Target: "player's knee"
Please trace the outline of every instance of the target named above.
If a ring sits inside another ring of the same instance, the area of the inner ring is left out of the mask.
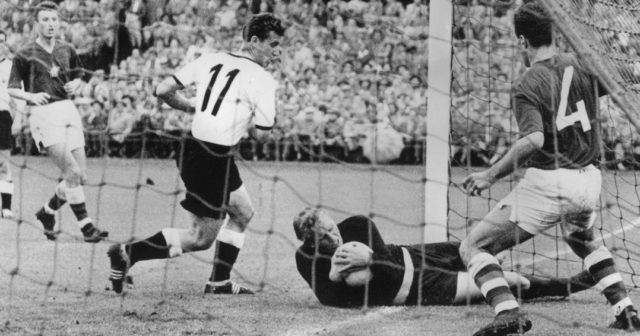
[[[471,249],[469,241],[465,238],[460,245],[459,249],[459,253],[461,258],[465,264],[467,266],[472,256]]]
[[[240,211],[230,211],[229,214],[231,221],[241,227],[240,228],[244,230],[249,224],[253,217],[255,213],[253,208],[254,207],[250,206],[245,208]]]
[[[65,174],[65,178],[64,178],[68,187],[71,188],[76,187],[82,184],[83,184],[84,177],[84,172],[78,167],[72,167],[67,170]]]

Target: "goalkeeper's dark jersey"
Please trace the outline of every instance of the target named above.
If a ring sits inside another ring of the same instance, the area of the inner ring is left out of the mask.
[[[459,243],[450,242],[404,246],[385,244],[375,224],[365,216],[355,216],[346,219],[337,225],[344,242],[357,241],[368,245],[373,251],[372,279],[369,283],[368,306],[392,305],[403,282],[405,267],[402,247],[408,250],[414,269],[410,290],[404,304],[417,305],[419,293],[418,288],[422,287],[422,304],[451,304],[455,295],[458,271],[464,271],[465,267],[458,253]],[[342,282],[338,283],[330,281],[329,274],[331,267],[331,255],[315,254],[314,248],[303,245],[296,252],[296,260],[298,271],[312,289],[322,304],[340,307],[358,307],[365,303],[365,287],[351,287]],[[420,279],[420,266],[423,260],[428,267],[423,271]]]
[[[521,137],[539,131],[544,133],[544,145],[529,161],[526,166],[544,169],[569,168],[581,168],[597,161],[600,155],[599,150],[600,136],[597,123],[597,103],[598,95],[603,95],[607,92],[599,83],[579,62],[573,54],[560,54],[546,60],[534,63],[530,69],[524,74],[514,86],[512,92],[515,116],[518,123]],[[557,153],[554,145],[557,137]]]

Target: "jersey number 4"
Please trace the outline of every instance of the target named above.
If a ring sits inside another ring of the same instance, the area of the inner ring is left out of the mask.
[[[233,81],[240,71],[241,70],[235,69],[228,72],[225,76],[228,78],[226,83],[222,90],[219,94],[211,113],[214,116],[216,116],[223,100],[229,89]],[[201,112],[207,111],[212,89],[222,68],[222,64],[218,64],[210,69],[210,73],[212,73],[212,76],[206,90],[201,108]]]
[[[584,132],[591,130],[591,124],[589,119],[584,101],[582,100],[576,103],[577,110],[570,114],[567,114],[567,110],[569,91],[574,72],[573,65],[565,68],[563,76],[562,85],[560,105],[559,106],[556,119],[556,124],[558,131],[559,131],[576,123],[579,122]]]

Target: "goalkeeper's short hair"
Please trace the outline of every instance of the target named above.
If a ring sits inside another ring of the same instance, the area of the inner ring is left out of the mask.
[[[318,218],[318,216],[321,210],[317,208],[313,207],[307,207],[295,216],[293,221],[293,225],[296,236],[298,240],[305,241],[313,236],[314,231]]]

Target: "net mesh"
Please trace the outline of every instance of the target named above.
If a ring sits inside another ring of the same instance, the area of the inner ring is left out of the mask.
[[[231,278],[260,292],[255,298],[229,307],[226,299],[213,302],[200,295],[213,260],[211,252],[192,253],[177,259],[137,264],[131,271],[135,284],[120,297],[110,291],[108,258],[104,258],[108,244],[84,244],[74,218],[67,206],[56,215],[60,234],[55,242],[44,241],[42,226],[32,215],[53,194],[55,183],[62,178],[56,165],[38,152],[27,127],[31,108],[10,101],[15,120],[16,152],[9,158],[15,181],[14,225],[4,225],[1,269],[6,285],[2,287],[2,334],[78,334],[94,330],[98,333],[178,333],[209,334],[211,329],[222,334],[296,334],[304,330],[325,330],[335,315],[314,317],[311,311],[290,328],[286,327],[291,314],[318,304],[292,264],[294,253],[299,244],[290,225],[295,214],[307,205],[328,210],[337,219],[362,213],[380,224],[386,239],[398,242],[423,242],[423,217],[424,171],[420,168],[424,147],[420,131],[425,111],[423,86],[411,88],[409,74],[424,82],[419,55],[425,46],[424,16],[396,26],[400,20],[369,13],[365,23],[361,12],[356,27],[351,24],[341,37],[322,36],[309,40],[312,29],[305,26],[312,15],[307,7],[285,6],[279,14],[290,24],[285,51],[288,60],[299,56],[291,52],[302,48],[322,56],[308,73],[300,60],[280,74],[279,105],[284,106],[272,138],[265,143],[243,140],[235,154],[258,214],[247,231],[248,239]],[[189,228],[190,220],[178,204],[185,192],[174,162],[164,159],[178,156],[190,125],[190,115],[173,110],[151,98],[154,85],[204,50],[202,42],[216,50],[233,50],[240,46],[237,27],[225,29],[207,6],[213,6],[230,15],[243,7],[238,1],[224,5],[201,2],[186,10],[193,13],[183,16],[179,14],[184,1],[174,1],[158,8],[174,17],[157,17],[140,30],[132,16],[144,17],[135,7],[143,3],[62,1],[65,37],[79,50],[88,85],[76,94],[75,102],[83,119],[87,151],[87,208],[96,225],[111,232],[107,243],[138,241],[166,227]],[[3,26],[9,23],[8,43],[14,51],[33,36],[28,15],[33,8],[27,0],[1,3],[10,18],[3,17]],[[371,54],[373,30],[389,36],[391,46],[403,47],[394,66],[403,64],[402,75],[396,75],[385,61],[390,51],[380,50],[366,62],[351,50],[351,40]],[[394,167],[378,165],[399,158],[402,149],[409,167]],[[144,45],[143,38],[151,31],[156,43]],[[339,16],[347,21],[355,15],[346,10]],[[361,318],[361,311],[345,314],[350,318]],[[389,93],[392,82],[403,86]],[[274,163],[253,161],[296,161],[292,163]],[[154,319],[158,325],[141,327]],[[37,314],[27,322],[21,316]],[[399,106],[388,107],[392,97]],[[190,44],[196,52],[184,52]],[[193,88],[187,88],[187,95],[193,95]],[[328,45],[316,44],[326,38]],[[196,12],[199,5],[208,11]]]
[[[525,71],[513,29],[513,9],[510,5],[476,6],[462,2],[454,5],[453,57],[452,110],[452,143],[453,165],[462,166],[464,171],[478,171],[473,166],[490,164],[505,153],[505,149],[518,138],[518,129],[513,116],[510,100],[510,91],[514,83]],[[609,96],[600,100],[600,117],[604,140],[601,167],[605,173],[596,226],[598,237],[613,253],[628,286],[637,288],[639,259],[635,251],[638,241],[632,237],[638,225],[638,207],[640,200],[636,191],[637,183],[635,144],[637,137],[632,118],[638,117],[634,110],[627,116]],[[575,45],[565,38],[567,28],[580,39],[581,44],[593,49],[595,61],[615,70],[605,75],[619,84],[625,92],[635,96],[637,89],[636,53],[637,23],[633,16],[637,9],[634,1],[570,1],[554,3],[554,21],[569,18],[570,23],[559,28],[556,41],[562,52],[576,52]],[[583,267],[582,261],[573,254],[562,240],[560,231],[557,227],[507,253],[507,264],[512,269],[540,276],[553,277],[578,271]],[[453,237],[464,237],[470,226],[485,215],[517,182],[521,176],[516,174],[502,181],[480,200],[470,198],[461,211],[451,208],[450,217]]]
[[[382,162],[396,152],[397,132],[403,134],[404,160],[420,164],[424,149],[424,90],[412,89],[405,73],[416,74],[426,83],[426,17],[397,18],[387,6],[359,16],[348,10],[342,13],[342,20],[357,19],[347,32],[322,41],[334,41],[330,48],[311,37],[310,19],[313,6],[282,10],[279,2],[269,4],[292,25],[293,42],[286,50],[305,47],[321,56],[313,74],[301,67],[293,70],[298,76],[283,75],[280,100],[284,113],[269,143],[244,142],[239,149],[241,172],[258,214],[248,229],[248,238],[232,277],[261,292],[251,299],[213,299],[199,295],[213,260],[210,252],[194,253],[169,261],[142,263],[132,269],[135,285],[121,297],[108,290],[108,263],[104,255],[108,244],[83,244],[72,214],[65,208],[58,218],[63,236],[54,243],[43,244],[42,227],[32,220],[32,214],[49,196],[60,177],[57,168],[44,156],[11,156],[16,186],[16,224],[3,226],[2,277],[2,334],[80,334],[84,333],[195,334],[223,333],[244,335],[375,334],[397,334],[398,330],[435,330],[440,334],[467,334],[476,326],[475,308],[391,309],[345,311],[327,309],[318,314],[318,302],[296,271],[293,256],[299,244],[291,229],[291,219],[305,206],[325,208],[337,219],[362,213],[375,221],[387,243],[413,244],[424,241],[424,169],[420,166],[384,166],[361,162]],[[143,29],[124,40],[119,27],[138,31],[135,22],[118,2],[87,2],[88,9],[73,1],[63,1],[70,30],[86,31],[92,39],[73,42],[78,49],[104,37],[106,47],[96,53],[110,69],[84,69],[95,77],[91,98],[116,103],[86,128],[89,178],[86,186],[88,210],[98,225],[111,231],[110,243],[142,239],[166,227],[188,227],[189,222],[178,204],[185,193],[174,163],[165,159],[178,153],[190,117],[152,102],[147,109],[164,113],[161,130],[155,113],[139,112],[145,121],[128,135],[133,140],[125,145],[109,132],[107,123],[125,95],[135,91],[143,108],[157,79],[172,73],[187,48],[169,42],[203,34],[203,41],[225,50],[239,46],[238,31],[223,29],[205,1],[198,2],[199,15],[142,19]],[[509,101],[510,86],[524,71],[512,34],[512,6],[465,5],[454,2],[452,109],[452,160],[448,233],[451,240],[459,240],[517,183],[517,177],[504,180],[482,197],[467,197],[457,184],[466,174],[496,161],[518,137]],[[627,283],[637,288],[638,241],[634,232],[639,205],[635,131],[613,102],[604,99],[601,103],[607,142],[605,146],[605,180],[597,225],[598,236],[616,256]],[[566,276],[583,269],[582,262],[567,250],[555,230],[507,253],[505,268],[545,277]],[[603,59],[621,59],[625,69],[615,78],[634,91],[631,46],[619,55],[614,42],[634,40],[632,24],[623,24],[626,34],[610,29],[625,21],[615,20],[587,25],[599,34],[613,36],[601,49],[617,51]],[[319,92],[359,87],[357,100],[337,95],[335,109],[343,134],[335,137],[334,116],[295,117]],[[374,59],[385,54],[385,44],[371,37],[377,28],[399,51],[395,63],[379,60],[369,70],[351,43],[368,44]],[[583,7],[575,2],[576,13],[605,10],[630,18],[634,4],[597,1]],[[137,56],[121,57],[119,51],[142,43],[150,31],[161,43]],[[27,114],[17,114],[24,132],[16,133],[24,154],[35,153],[26,127]],[[535,306],[536,315],[559,331],[570,322]],[[18,21],[29,8],[26,0],[1,3]],[[330,85],[351,72],[348,61],[363,66],[346,85]],[[306,123],[322,125],[318,136],[302,129],[294,126]],[[163,12],[180,12],[183,1],[169,1]],[[15,39],[13,44],[30,35],[28,24]],[[317,162],[273,163],[265,161],[330,161],[332,165]],[[155,52],[165,58],[163,62],[149,62]],[[82,113],[92,105],[77,101]],[[602,331],[599,325],[586,324],[586,328]],[[597,311],[592,304],[578,312]],[[568,320],[583,323],[579,315]],[[567,305],[555,308],[560,315]],[[387,90],[391,83],[401,89]],[[386,120],[396,132],[388,130]]]

